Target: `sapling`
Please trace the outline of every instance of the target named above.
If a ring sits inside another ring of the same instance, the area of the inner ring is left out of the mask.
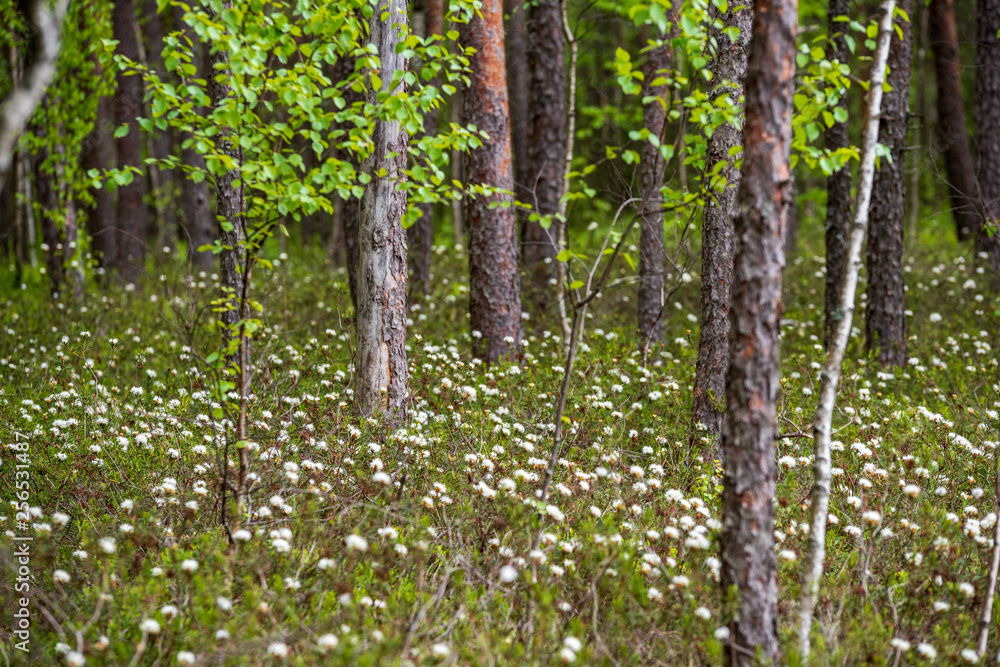
[[[880,109],[891,35],[895,0],[883,0],[880,10],[879,36],[869,93],[869,102],[865,125],[860,171],[860,183],[856,195],[854,219],[851,228],[846,266],[840,283],[840,311],[843,317],[836,323],[821,378],[820,396],[814,416],[814,484],[812,489],[810,530],[807,555],[803,564],[799,620],[799,643],[803,661],[809,656],[812,619],[822,574],[825,549],[825,536],[831,484],[831,424],[843,359],[850,336],[862,249],[865,240],[875,167]]]

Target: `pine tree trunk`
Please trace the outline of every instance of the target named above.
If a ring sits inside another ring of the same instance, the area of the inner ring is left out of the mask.
[[[903,264],[906,189],[905,158],[907,139],[912,53],[912,28],[908,21],[899,21],[897,25],[903,36],[895,31],[890,45],[887,82],[893,89],[883,94],[878,142],[891,149],[892,160],[882,159],[875,174],[869,218],[870,226],[867,258],[868,276],[866,315],[866,346],[869,351],[877,350],[880,362],[885,365],[904,366],[906,362],[905,307]],[[902,11],[910,12],[911,0],[900,0],[897,5]]]
[[[241,176],[240,166],[244,163],[242,150],[232,138],[231,130],[221,132],[218,139],[220,152],[229,156],[238,167],[216,178],[217,202],[217,215],[220,221],[219,237],[225,249],[219,254],[220,283],[227,308],[220,315],[225,329],[224,334],[228,339],[235,337],[237,324],[242,318],[242,306],[247,258],[244,245],[247,237],[245,213],[246,209],[243,188],[236,185]],[[213,47],[211,55],[212,71],[210,82],[210,92],[213,105],[220,108],[232,95],[232,89],[228,79],[230,75],[228,54]],[[243,387],[249,387],[250,359],[245,346],[240,345],[237,354],[229,354],[229,365],[236,372],[243,371]],[[223,2],[223,9],[232,8],[232,2]]]
[[[560,0],[542,0],[529,6],[526,14],[527,55],[529,74],[529,102],[530,128],[528,142],[528,161],[525,186],[529,203],[539,215],[552,216],[558,213],[563,185],[563,171],[567,141],[565,39],[562,23]],[[527,298],[539,316],[547,310],[554,291],[550,282],[555,276],[555,259],[558,253],[557,238],[560,222],[554,219],[547,229],[534,221],[525,221],[522,239],[524,266],[528,285]]]
[[[134,283],[144,268],[144,260],[148,236],[149,212],[143,200],[147,192],[145,170],[142,161],[142,137],[138,123],[141,112],[143,96],[143,84],[140,76],[124,76],[121,72],[117,77],[117,90],[115,96],[115,122],[117,126],[128,125],[129,132],[116,140],[118,168],[137,167],[141,173],[128,185],[118,187],[116,216],[117,228],[117,250],[115,262],[125,283]],[[133,0],[119,0],[114,3],[112,18],[114,39],[118,40],[117,52],[137,62],[140,58],[137,39],[135,6]]]
[[[201,271],[210,271],[215,262],[214,255],[210,251],[199,252],[198,248],[208,245],[212,245],[217,237],[216,224],[211,209],[210,195],[207,181],[196,182],[190,178],[183,178],[180,183],[181,191],[179,226],[187,244],[187,257],[192,266]],[[184,10],[178,6],[174,6],[174,18],[175,28],[182,31],[187,38],[191,40],[193,63],[197,68],[196,77],[206,77],[204,51],[194,30],[183,21]],[[196,151],[193,146],[183,147],[183,143],[191,136],[186,133],[179,138],[182,145],[181,152],[182,163],[200,171],[205,170],[205,161],[201,154]]]
[[[161,214],[160,227],[161,238],[165,245],[173,246],[177,226],[176,203],[174,198],[175,184],[175,175],[173,170],[157,165],[150,168],[151,173],[155,173],[156,196],[155,209]],[[158,0],[145,0],[143,7],[144,20],[142,31],[145,38],[145,46],[144,50],[146,66],[159,73],[161,77],[166,76],[162,59],[164,30],[161,16],[158,11]],[[169,126],[164,130],[157,129],[151,136],[151,145],[153,156],[161,161],[173,154],[174,147],[173,138],[173,130]]]
[[[116,264],[116,210],[112,193],[103,187],[90,191],[95,203],[85,210],[86,223],[91,242],[91,252],[103,269],[113,268]],[[81,155],[82,168],[86,171],[92,169],[104,170],[114,168],[116,160],[116,150],[113,136],[114,128],[114,109],[112,97],[105,96],[98,99],[94,128],[83,144]],[[101,69],[95,58],[94,67],[94,76],[101,77]]]
[[[470,310],[474,355],[491,363],[519,349],[522,335],[520,288],[515,214],[512,206],[490,208],[491,203],[511,203],[510,195],[466,197],[464,215],[469,226]],[[476,16],[462,29],[464,46],[476,49],[471,61],[473,71],[469,87],[464,93],[464,121],[475,125],[490,137],[482,145],[468,153],[465,166],[468,183],[481,183],[509,191],[513,186],[503,35],[502,0],[484,0],[480,16]]]
[[[943,152],[957,234],[960,241],[970,240],[981,225],[978,200],[978,186],[968,139],[969,135],[966,122],[961,80],[961,64],[958,51],[958,41],[953,0],[929,0],[930,45],[934,55],[937,86],[938,133]]]
[[[641,341],[662,342],[664,338],[663,308],[666,264],[666,252],[664,242],[664,222],[662,190],[665,170],[665,163],[658,148],[647,141],[642,144],[640,163],[640,237],[638,303],[638,331]],[[663,43],[647,52],[644,66],[643,99],[654,98],[643,105],[643,125],[662,145],[665,141],[666,119],[666,106],[669,101],[669,89],[664,78],[672,76],[673,53],[669,45],[670,36],[662,35]],[[678,6],[671,18],[672,24],[676,19]]]
[[[834,327],[843,314],[837,310],[840,304],[840,281],[844,273],[844,262],[847,256],[847,237],[850,232],[851,216],[851,169],[849,165],[845,165],[826,178],[826,322],[823,344],[829,349]],[[850,15],[851,0],[830,0],[830,7],[827,18],[827,28],[831,37],[827,50],[827,58],[846,64],[850,56],[845,35],[850,24],[836,21],[837,17]],[[830,151],[851,146],[846,121],[842,123],[836,122],[826,130],[826,146]],[[847,90],[837,106],[847,112]]]
[[[737,213],[736,199],[742,175],[730,150],[743,145],[743,119],[741,111],[735,127],[729,123],[718,127],[706,143],[706,164],[709,169],[723,160],[726,164],[712,183],[702,183],[707,192],[702,226],[701,325],[693,397],[693,432],[715,443],[720,431],[724,406],[725,382],[729,344],[729,315],[735,241],[733,224]],[[712,52],[710,66],[715,84],[709,94],[713,100],[725,94],[737,102],[743,96],[747,69],[747,51],[752,32],[753,10],[751,6],[730,6],[724,14],[713,7],[710,11],[722,21],[722,28],[713,28],[711,38],[716,46]],[[740,30],[735,41],[731,41],[723,31],[726,27]]]
[[[506,23],[506,50],[507,84],[513,157],[514,192],[516,201],[533,205],[533,198],[529,181],[530,164],[529,151],[530,122],[529,117],[530,77],[527,55],[528,48],[525,21],[525,10],[523,0],[505,0],[504,5],[508,15]],[[517,223],[523,248],[526,227],[529,215],[526,211],[519,209],[517,213]]]
[[[777,431],[775,410],[780,381],[779,323],[782,311],[781,283],[784,264],[783,228],[791,196],[790,149],[795,66],[797,15],[797,0],[756,1],[753,31],[749,49],[744,134],[743,174],[737,198],[738,213],[734,223],[737,241],[730,318],[730,359],[726,387],[727,405],[721,436],[724,459],[721,542],[721,585],[727,596],[734,587],[739,597],[734,615],[727,619],[731,631],[727,662],[736,665],[753,665],[756,650],[772,661],[778,654],[776,558],[774,540],[775,446]]]
[[[985,252],[994,271],[1000,272],[1000,236],[997,232],[997,221],[1000,216],[1000,37],[1000,0],[977,0],[977,32],[975,98],[975,120],[979,162],[978,179],[985,217],[990,229],[984,224],[977,233],[976,246],[978,252]]]
[[[433,221],[434,205],[430,203],[419,203],[420,217],[406,231],[408,247],[408,259],[410,274],[410,291],[409,298],[411,302],[427,295],[430,288],[433,238]],[[424,36],[441,35],[443,31],[443,0],[428,0],[424,12]],[[424,113],[424,132],[433,136],[437,133],[438,111],[435,107]]]
[[[355,389],[355,408],[362,417],[380,413],[391,423],[398,423],[406,418],[407,370],[405,349],[407,301],[407,246],[402,221],[407,205],[407,194],[397,186],[405,177],[408,137],[398,121],[376,121],[373,137],[373,154],[363,162],[362,172],[371,176],[361,201],[358,235],[359,241],[357,335]],[[378,93],[399,93],[389,88],[393,72],[407,70],[406,58],[395,50],[407,23],[407,0],[389,0],[386,6],[388,13],[384,20],[377,13],[370,19],[371,41],[378,49],[383,82],[381,90],[369,93],[367,102],[375,105]]]

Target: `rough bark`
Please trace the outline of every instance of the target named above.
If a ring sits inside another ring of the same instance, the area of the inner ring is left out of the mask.
[[[216,177],[217,217],[221,223],[218,233],[224,249],[219,254],[219,272],[222,295],[226,302],[226,309],[220,314],[225,336],[229,341],[237,336],[236,327],[241,318],[241,304],[244,294],[244,279],[247,266],[245,243],[247,237],[244,194],[242,186],[235,185],[240,180],[243,151],[233,139],[230,131],[222,131],[217,139],[220,152],[229,156],[237,167],[230,171]],[[217,108],[226,104],[227,99],[232,95],[228,56],[226,52],[213,48],[211,54],[212,71],[210,78],[210,93],[213,105]],[[249,387],[250,360],[245,347],[241,345],[236,353],[228,355],[230,367],[243,370],[244,387]],[[225,2],[222,7],[231,8],[232,2]]]
[[[838,319],[842,316],[837,310],[839,302],[839,288],[844,269],[851,211],[851,169],[846,165],[827,177],[827,204],[825,226],[826,264],[825,311],[825,328],[824,345],[829,348],[832,332]],[[845,64],[849,56],[845,35],[848,24],[834,20],[838,17],[849,16],[850,0],[830,0],[828,12],[828,33],[831,37],[827,50],[827,59]],[[835,123],[825,131],[825,147],[830,151],[850,147],[847,121]],[[837,106],[848,111],[846,91]]]
[[[432,248],[433,244],[433,222],[434,204],[421,202],[418,206],[421,215],[406,231],[410,277],[410,293],[409,297],[411,302],[427,295],[430,289]],[[443,0],[427,0],[424,12],[424,27],[423,32],[425,36],[441,35],[443,31]],[[438,108],[431,108],[423,115],[424,133],[432,135],[437,133]]]
[[[726,652],[728,664],[751,665],[758,650],[766,660],[774,660],[778,652],[776,558],[774,540],[775,447],[777,434],[775,410],[780,378],[779,323],[782,311],[781,284],[784,263],[783,230],[790,197],[790,158],[792,101],[795,67],[797,0],[757,0],[748,59],[743,174],[737,199],[739,213],[734,221],[737,240],[730,318],[730,360],[726,385],[727,406],[721,436],[724,459],[721,542],[721,585],[727,596],[734,587],[738,593],[735,611],[729,611],[730,645]]]
[[[101,267],[108,269],[116,266],[116,250],[117,246],[116,229],[116,210],[112,193],[103,187],[91,190],[94,203],[85,209],[87,229],[91,239],[91,251]],[[114,141],[113,98],[105,96],[98,99],[94,128],[83,144],[81,156],[83,170],[97,169],[103,171],[114,167],[116,160],[116,149]],[[100,66],[94,59],[95,76],[100,77]]]
[[[118,188],[116,213],[117,233],[117,249],[115,265],[125,283],[134,283],[142,271],[148,237],[148,210],[143,200],[147,192],[146,182],[142,160],[142,137],[138,122],[142,107],[143,85],[140,76],[128,76],[118,73],[115,97],[115,121],[117,126],[128,125],[128,133],[116,140],[118,168],[134,167],[140,170],[130,184]],[[137,62],[140,58],[137,36],[135,6],[133,0],[115,1],[112,15],[113,35],[118,42],[117,52]]]
[[[530,161],[529,152],[530,121],[529,116],[530,80],[527,55],[527,40],[524,3],[522,0],[505,0],[504,5],[508,15],[506,23],[506,50],[507,84],[513,158],[514,191],[516,201],[532,205],[533,199],[529,182]],[[524,234],[529,212],[519,209],[516,213],[523,246]]]
[[[819,397],[813,418],[814,458],[813,466],[814,482],[811,493],[809,542],[803,565],[798,631],[801,661],[808,665],[813,616],[824,566],[825,540],[832,475],[831,456],[832,419],[844,356],[850,337],[855,307],[855,300],[863,246],[867,227],[874,176],[875,156],[882,105],[883,85],[892,29],[892,21],[895,5],[894,0],[884,0],[881,10],[880,30],[869,92],[860,163],[857,200],[854,210],[854,223],[850,228],[836,307],[841,316],[835,322],[821,379]]]
[[[944,159],[957,235],[960,241],[970,240],[981,224],[979,212],[977,185],[972,156],[969,145],[961,81],[961,63],[959,58],[957,33],[953,0],[930,0],[929,7],[930,46],[934,56],[937,87],[938,134]]]
[[[729,151],[743,145],[743,116],[741,107],[734,124],[722,124],[708,139],[706,149],[706,165],[710,170],[721,161],[726,164],[711,182],[702,184],[707,190],[702,226],[701,326],[693,396],[693,435],[709,438],[714,444],[720,432],[724,405],[725,383],[729,344],[729,317],[735,238],[733,222],[737,214],[736,199],[742,175]],[[725,13],[719,12],[713,4],[711,12],[722,21],[721,29],[713,28],[710,38],[710,65],[714,83],[710,95],[713,100],[727,94],[738,106],[743,95],[747,69],[747,51],[751,36],[753,15],[752,7],[731,5]],[[734,42],[722,31],[726,28],[737,28],[739,33]]]
[[[902,34],[894,30],[888,57],[889,73],[886,80],[892,89],[883,95],[879,131],[879,142],[891,150],[892,160],[882,159],[875,174],[870,211],[870,227],[867,257],[868,279],[866,314],[866,346],[869,351],[877,351],[879,360],[884,365],[904,366],[906,362],[905,318],[903,264],[906,189],[905,156],[907,140],[912,53],[912,31],[910,21],[899,21],[896,26]],[[912,0],[899,0],[898,8],[909,13]]]
[[[638,331],[641,341],[662,342],[664,338],[663,308],[666,265],[666,253],[663,236],[664,221],[662,189],[666,164],[657,148],[647,141],[642,145],[640,163],[640,237],[638,303]],[[660,140],[658,144],[665,144],[666,106],[669,101],[669,89],[664,78],[671,76],[673,54],[668,41],[670,36],[661,36],[663,42],[647,52],[644,67],[643,96],[643,127]],[[676,11],[672,19],[676,19]]]
[[[978,252],[987,253],[989,263],[995,271],[1000,272],[1000,237],[997,233],[997,221],[1000,216],[1000,37],[1000,0],[977,0],[977,40],[976,53],[975,108],[976,141],[978,148],[978,180],[986,225],[981,224],[976,237],[976,248]]]
[[[563,170],[567,140],[565,40],[559,0],[543,0],[528,7],[526,18],[527,56],[529,75],[529,116],[528,160],[525,186],[529,203],[540,216],[555,216],[558,212],[563,186]],[[522,236],[523,260],[529,290],[525,295],[538,314],[544,313],[552,299],[553,289],[550,282],[555,276],[555,262],[559,221],[554,218],[550,227],[544,228],[536,221],[525,220]]]
[[[520,288],[515,215],[511,196],[498,194],[489,197],[479,196],[465,198],[464,216],[469,228],[470,298],[471,327],[473,331],[473,354],[491,363],[519,349],[522,335]],[[468,154],[465,167],[469,183],[487,185],[510,192],[513,187],[503,36],[502,0],[484,0],[481,12],[462,28],[463,45],[474,49],[470,84],[464,95],[464,120],[485,132],[490,138]]]
[[[36,156],[34,179],[36,184],[45,255],[46,269],[49,278],[50,294],[57,295],[60,291],[64,282],[62,255],[62,237],[58,224],[60,209],[58,186],[52,172],[43,170],[42,166],[48,158],[49,154],[44,148]]]
[[[345,261],[348,275],[348,281],[351,298],[355,313],[358,311],[358,299],[357,270],[359,258],[358,239],[358,223],[360,212],[360,200],[352,195],[342,200],[340,213],[343,232],[343,244]],[[353,75],[357,63],[355,58],[342,58],[338,65],[338,80],[344,80]],[[361,101],[361,94],[347,87],[344,91],[345,102],[349,106]],[[340,158],[352,163],[356,171],[360,167],[356,155],[346,149]]]
[[[159,221],[160,238],[165,245],[173,246],[177,222],[174,192],[176,187],[174,171],[158,165],[150,166],[150,172],[153,176],[155,203],[154,209],[161,217]],[[145,39],[144,58],[146,66],[159,73],[162,78],[166,75],[162,59],[164,27],[162,18],[159,13],[157,0],[144,0],[143,11],[142,33]],[[173,130],[168,126],[165,130],[156,129],[149,137],[149,144],[151,155],[159,160],[165,160],[174,153]]]
[[[376,122],[372,138],[374,146],[372,154],[363,163],[362,172],[371,176],[361,201],[358,234],[359,244],[357,334],[355,386],[355,409],[362,417],[379,414],[391,423],[398,423],[406,417],[407,369],[405,347],[407,290],[407,242],[401,222],[407,206],[407,194],[397,186],[405,176],[408,136],[397,120]],[[392,71],[406,71],[407,59],[395,49],[407,27],[407,0],[389,0],[386,6],[388,13],[384,19],[377,13],[370,19],[371,40],[378,50],[382,75],[382,90],[369,92],[367,102],[376,106],[378,93],[397,94],[402,91],[390,89]]]
[[[196,182],[190,178],[182,178],[180,185],[180,215],[178,221],[181,233],[186,240],[188,259],[192,266],[203,271],[209,271],[214,263],[214,255],[209,251],[198,252],[198,248],[213,244],[217,237],[215,221],[211,209],[210,195],[206,181]],[[194,30],[183,21],[184,11],[181,7],[174,5],[174,22],[177,29],[182,30],[185,37],[190,40],[193,63],[197,69],[196,77],[205,77],[205,64],[202,47]],[[205,167],[204,159],[193,146],[184,147],[184,141],[191,137],[186,133],[180,137],[182,163],[197,171],[204,171]]]

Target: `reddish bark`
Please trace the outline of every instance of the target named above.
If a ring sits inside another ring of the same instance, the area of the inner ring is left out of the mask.
[[[938,134],[944,159],[957,235],[960,241],[969,240],[981,225],[978,197],[978,188],[971,151],[969,145],[961,81],[961,64],[958,51],[958,41],[953,0],[930,0],[929,5],[930,48],[934,54],[937,85]]]
[[[797,0],[757,0],[748,60],[743,169],[735,228],[737,241],[730,318],[730,360],[726,385],[727,406],[721,436],[724,460],[723,475],[720,579],[724,593],[738,592],[735,611],[726,619],[731,631],[726,661],[735,665],[753,665],[758,650],[765,660],[774,660],[778,654],[776,557],[774,541],[775,445],[777,434],[775,408],[780,382],[779,323],[782,311],[781,285],[784,263],[783,230],[791,197],[790,149],[795,65]]]
[[[117,212],[112,193],[103,187],[91,190],[94,203],[85,209],[86,224],[91,240],[91,251],[101,267],[108,270],[116,265],[116,218]],[[106,96],[98,99],[94,128],[84,142],[81,153],[82,168],[86,170],[95,169],[102,171],[114,168],[116,161],[116,149],[113,135],[114,129],[114,113],[113,98]],[[94,65],[95,69],[94,76],[100,77],[101,69],[95,58]]]
[[[528,181],[530,172],[529,145],[530,125],[529,116],[530,76],[528,66],[524,3],[520,0],[505,0],[505,9],[508,14],[506,25],[506,49],[507,83],[513,157],[513,167],[515,200],[530,205],[533,200]],[[527,212],[519,209],[517,213],[518,225],[523,245],[528,216]]]
[[[469,227],[470,279],[470,312],[474,354],[490,363],[519,349],[522,335],[520,289],[515,215],[510,194],[468,197],[465,202],[465,218]],[[508,191],[513,188],[501,0],[484,0],[481,12],[463,27],[463,44],[474,49],[471,82],[464,96],[464,119],[486,133],[489,137],[480,147],[469,151],[465,167],[469,184],[482,184]]]

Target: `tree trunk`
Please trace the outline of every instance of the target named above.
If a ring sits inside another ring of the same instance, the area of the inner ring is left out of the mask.
[[[464,216],[469,226],[470,300],[471,328],[473,332],[473,355],[490,363],[519,349],[522,335],[520,288],[515,214],[510,195],[466,197]],[[508,191],[513,189],[503,36],[502,0],[484,0],[481,12],[463,27],[463,45],[475,49],[471,62],[473,71],[470,84],[464,94],[464,120],[485,132],[490,137],[479,147],[468,152],[465,168],[469,183],[480,183]]]
[[[543,0],[529,6],[526,17],[529,79],[529,105],[530,123],[526,188],[528,201],[540,216],[553,216],[558,213],[563,186],[563,171],[567,141],[565,39],[562,23],[560,0]],[[522,238],[524,264],[529,290],[526,295],[538,314],[544,313],[550,303],[553,290],[550,282],[555,276],[558,226],[562,223],[554,218],[550,227],[544,228],[536,221],[526,221]]]
[[[734,125],[723,124],[708,139],[706,149],[706,169],[711,169],[721,161],[727,163],[712,181],[702,184],[707,191],[702,227],[701,324],[693,397],[693,432],[696,437],[700,434],[715,444],[720,431],[724,406],[725,382],[729,344],[729,315],[735,241],[733,222],[737,214],[736,201],[741,175],[731,151],[743,144],[743,118],[741,112]],[[743,97],[747,70],[747,51],[752,32],[753,10],[751,6],[730,6],[724,14],[712,6],[712,14],[722,20],[722,25],[711,32],[710,54],[714,85],[710,93],[712,100],[726,94],[736,102]],[[730,41],[723,30],[736,27],[739,31],[735,41]]]
[[[459,246],[464,246],[466,238],[466,225],[464,217],[464,205],[461,199],[452,199],[452,219],[455,244]],[[465,88],[461,81],[454,83],[456,90],[450,101],[450,122],[462,125],[464,121],[462,114],[465,95]],[[451,152],[450,158],[451,172],[451,179],[459,183],[466,184],[465,153],[454,146]]]
[[[362,172],[371,176],[361,201],[358,235],[359,243],[356,370],[354,395],[356,411],[366,417],[380,413],[391,423],[398,423],[406,418],[407,367],[406,362],[407,244],[402,222],[407,206],[407,193],[396,186],[405,178],[408,138],[398,121],[376,121],[373,137],[374,151],[363,163]],[[407,25],[407,0],[389,0],[384,20],[376,13],[370,20],[371,40],[378,49],[382,74],[382,91],[371,90],[367,102],[376,106],[378,93],[397,94],[402,91],[390,89],[393,72],[407,70],[406,57],[397,51],[401,33],[405,33]]]
[[[245,245],[247,235],[243,186],[235,184],[240,180],[243,157],[242,149],[231,138],[231,131],[222,130],[218,138],[220,152],[229,156],[237,167],[226,173],[216,177],[217,203],[217,216],[220,222],[219,235],[224,249],[219,255],[220,283],[225,301],[225,310],[220,314],[226,340],[234,340],[238,334],[236,325],[241,319],[241,303],[244,292],[244,282],[247,265],[247,255]],[[210,81],[210,92],[213,105],[217,108],[226,104],[232,93],[228,54],[213,47],[211,55],[212,71]],[[238,352],[229,354],[229,366],[237,373],[242,372],[244,387],[249,387],[250,358],[242,344]],[[231,2],[223,2],[224,9],[233,7]]]
[[[214,263],[214,256],[210,251],[199,252],[198,248],[207,245],[212,245],[217,237],[216,224],[211,209],[210,195],[207,181],[196,182],[190,178],[182,178],[181,183],[181,213],[179,219],[179,226],[187,244],[187,257],[192,266],[202,271],[209,271]],[[174,18],[175,28],[183,31],[184,36],[191,40],[192,60],[197,70],[195,77],[206,77],[204,51],[194,30],[183,21],[184,9],[174,5]],[[202,171],[206,168],[204,158],[191,146],[183,147],[183,142],[191,137],[186,133],[179,138],[182,144],[181,155],[182,163],[196,170]]]
[[[108,270],[116,265],[116,210],[112,193],[103,187],[91,190],[94,203],[85,210],[87,229],[91,239],[91,250],[100,267]],[[116,151],[113,135],[114,129],[114,109],[112,97],[104,96],[98,100],[94,127],[83,144],[81,152],[81,162],[84,170],[97,169],[102,171],[115,167]],[[100,65],[94,60],[94,77],[101,77]]]
[[[1000,237],[997,233],[997,221],[1000,216],[1000,37],[1000,0],[977,0],[977,32],[975,98],[975,120],[979,162],[978,179],[986,225],[980,226],[976,239],[977,252],[985,252],[994,271],[1000,272]]]
[[[427,295],[430,288],[433,238],[433,217],[434,207],[433,203],[419,203],[420,217],[406,231],[410,272],[410,293],[409,297],[411,302]],[[424,12],[424,36],[442,35],[443,31],[443,0],[428,0]],[[433,136],[437,133],[438,113],[437,108],[431,108],[424,115],[424,132]]]
[[[43,171],[42,166],[48,159],[50,153],[43,148],[36,156],[34,176],[37,190],[38,209],[41,219],[42,237],[44,245],[46,269],[49,278],[50,292],[54,297],[60,292],[64,281],[62,255],[63,248],[62,237],[58,224],[61,208],[59,198],[58,185],[55,181],[55,174],[51,171]],[[59,131],[55,128],[46,128],[47,131]],[[42,100],[44,104],[48,98]]]
[[[664,242],[664,221],[662,189],[666,164],[657,147],[647,141],[642,144],[640,164],[640,232],[638,310],[638,331],[641,341],[662,342],[664,338],[663,310],[666,263],[666,252]],[[643,99],[654,98],[643,105],[643,126],[658,139],[658,146],[665,143],[666,107],[669,102],[669,88],[665,79],[672,76],[673,55],[667,35],[659,35],[663,42],[647,52],[644,66]],[[680,4],[671,17],[671,23],[675,23]]]
[[[726,387],[727,405],[721,436],[724,459],[721,542],[721,585],[727,597],[735,587],[738,597],[735,613],[727,619],[731,631],[727,662],[736,665],[753,665],[756,650],[767,660],[774,660],[778,654],[776,558],[774,540],[775,448],[777,433],[775,409],[780,380],[779,323],[782,311],[781,285],[784,262],[783,229],[791,196],[790,149],[796,48],[797,0],[757,0],[748,60],[743,169],[735,228],[737,241],[730,319],[730,360]]]
[[[162,216],[159,221],[160,237],[164,244],[173,247],[177,224],[175,193],[175,176],[174,171],[155,164],[150,170],[155,176],[155,204],[154,209]],[[158,11],[158,0],[145,0],[143,7],[144,20],[142,27],[145,43],[144,53],[146,66],[159,73],[162,78],[166,76],[162,59],[164,30],[161,16]],[[156,129],[150,137],[151,151],[157,160],[165,160],[174,153],[173,129],[169,126],[164,130]]]
[[[508,13],[506,24],[506,53],[507,79],[513,159],[514,191],[516,201],[533,205],[533,198],[529,180],[530,165],[529,150],[530,123],[529,116],[530,78],[527,55],[527,41],[524,4],[522,0],[505,0],[505,9]],[[517,212],[517,223],[522,243],[522,251],[529,214],[520,208]]]
[[[930,45],[934,55],[937,86],[938,132],[943,152],[957,234],[960,241],[969,240],[981,225],[979,211],[976,175],[969,145],[961,81],[961,64],[958,51],[958,41],[953,0],[930,0],[929,8]]]
[[[128,185],[119,187],[116,212],[117,234],[117,252],[115,258],[115,265],[125,283],[133,283],[143,270],[148,234],[148,210],[143,200],[147,193],[144,167],[142,161],[142,138],[138,122],[142,107],[143,84],[140,76],[128,76],[118,73],[115,100],[115,121],[117,126],[128,125],[128,133],[116,140],[118,168],[135,167],[141,171]],[[137,62],[140,58],[137,39],[135,6],[133,0],[119,0],[114,3],[112,18],[114,39],[118,40],[117,52]]]
[[[360,200],[352,195],[342,200],[340,216],[343,232],[343,244],[345,261],[348,275],[348,281],[352,304],[356,314],[358,311],[358,285],[357,270],[359,259],[358,236],[358,224],[360,212]],[[341,58],[338,64],[338,73],[337,80],[345,80],[354,74],[356,65],[356,58]],[[345,102],[349,107],[362,100],[361,94],[347,87],[344,91]],[[345,150],[341,158],[351,163],[357,171],[360,166],[356,155],[349,150]]]
[[[905,318],[903,264],[906,189],[905,154],[907,143],[912,52],[912,29],[909,21],[899,21],[896,26],[902,33],[894,31],[888,58],[889,73],[886,81],[892,88],[883,95],[878,142],[891,149],[892,161],[883,158],[875,174],[870,212],[870,225],[867,260],[868,276],[866,315],[866,346],[869,351],[878,351],[879,361],[884,365],[904,366],[906,362]],[[902,11],[910,12],[912,0],[900,0],[897,5]]]

